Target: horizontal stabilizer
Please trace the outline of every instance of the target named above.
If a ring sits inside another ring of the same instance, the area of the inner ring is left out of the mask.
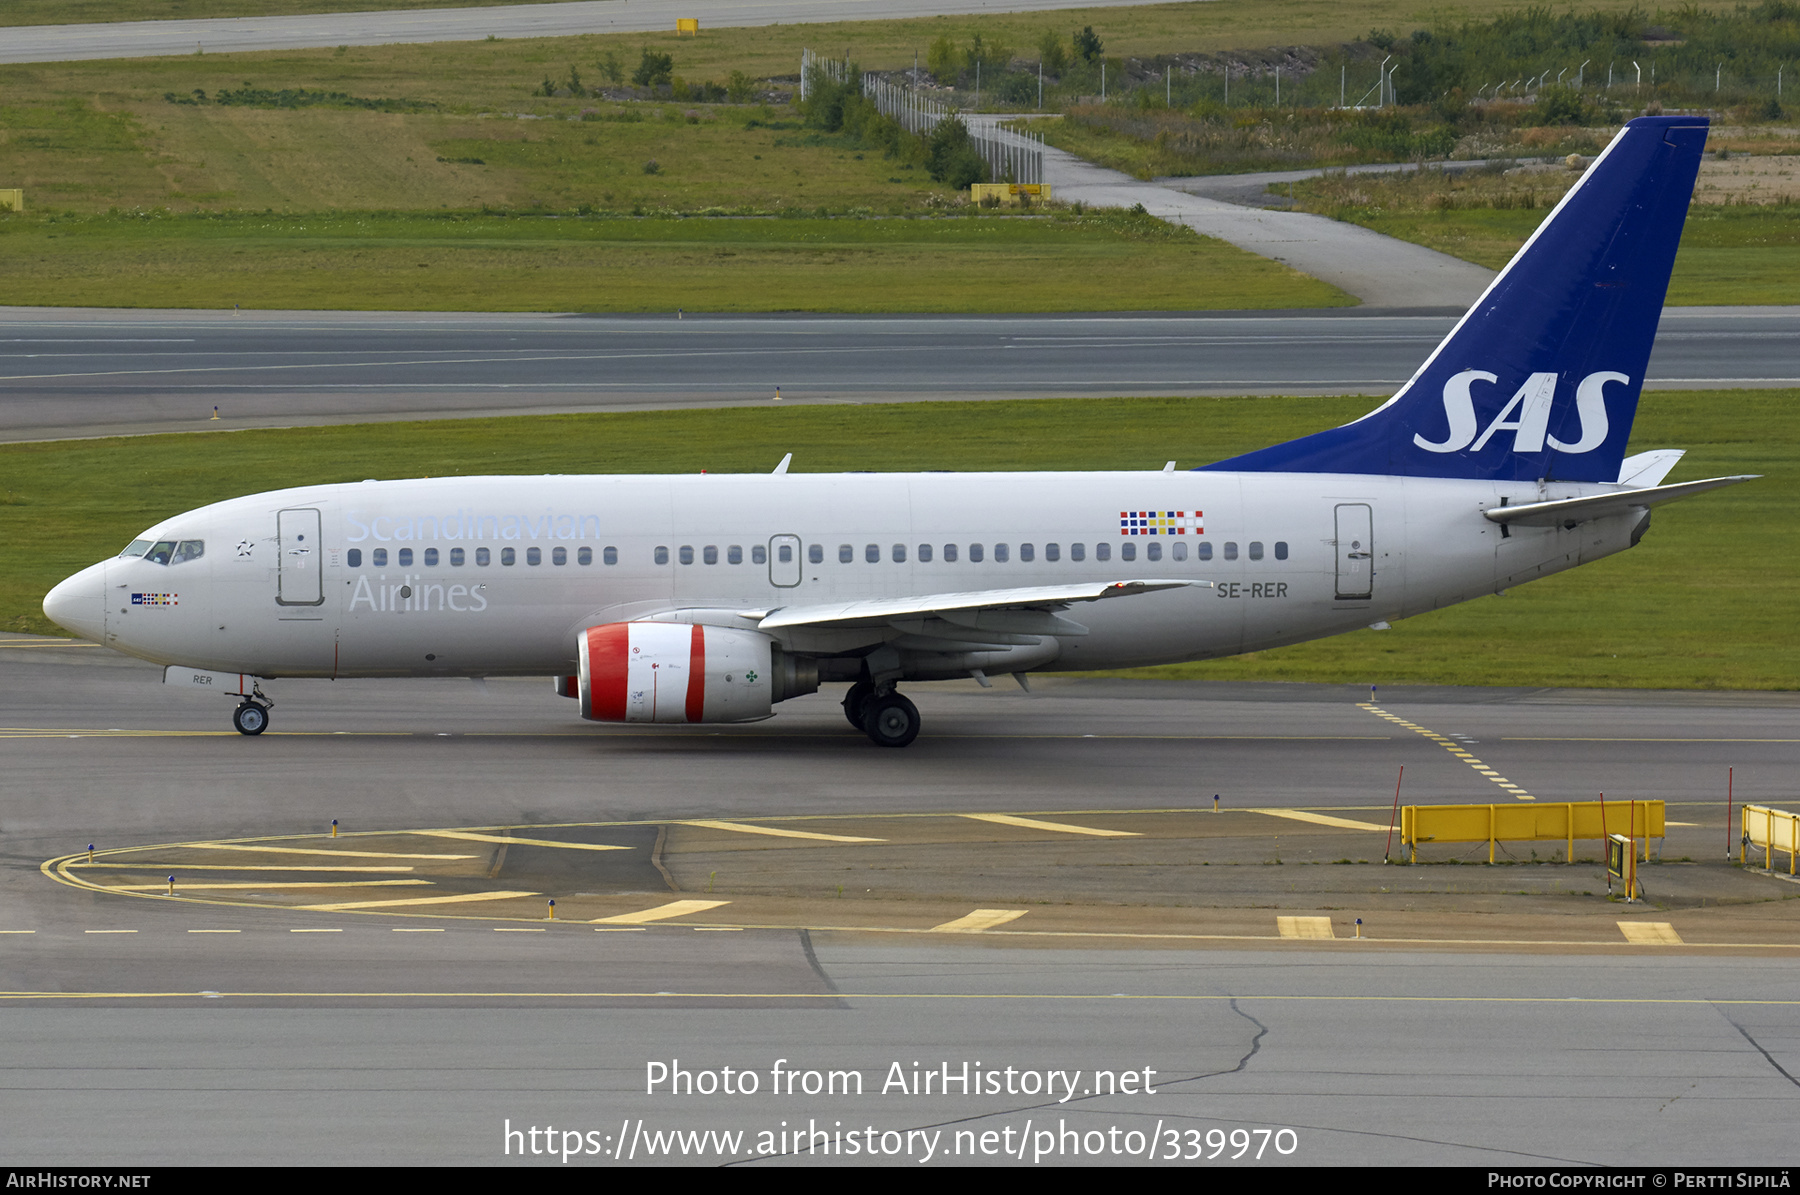
[[[1633,489],[1577,498],[1488,508],[1484,513],[1486,519],[1504,525],[1571,527],[1581,523],[1635,509],[1642,509],[1702,492],[1754,479],[1760,475],[1737,475],[1662,486]]]
[[[885,624],[891,619],[980,610],[1047,608],[1198,585],[1207,586],[1212,583],[1177,580],[1127,580],[1076,585],[1032,587],[926,595],[903,598],[866,600],[782,608],[769,612],[757,625],[764,631],[803,626],[848,626]]]

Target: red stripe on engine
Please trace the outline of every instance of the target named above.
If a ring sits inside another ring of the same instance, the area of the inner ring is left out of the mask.
[[[704,720],[705,662],[704,628],[696,623],[692,628],[690,644],[689,677],[686,699],[686,717],[689,722],[700,722]]]
[[[626,716],[627,672],[629,653],[629,625],[616,623],[588,629],[585,633],[587,637],[589,689],[583,712],[590,720],[609,721],[624,721]]]

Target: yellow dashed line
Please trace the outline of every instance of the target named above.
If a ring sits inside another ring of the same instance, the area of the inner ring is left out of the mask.
[[[775,827],[709,819],[681,820],[672,824],[722,830],[739,833],[797,839],[849,843],[878,843],[886,840],[876,838],[836,835],[824,833],[792,830]]]
[[[629,925],[660,921],[705,911],[726,905],[729,901],[695,900],[681,900],[632,913],[596,919],[591,923],[598,925]]]
[[[980,813],[956,815],[964,818],[998,824],[1045,831],[1100,837],[1135,837],[1140,835],[1130,832],[1062,824],[1002,814]]]
[[[1488,766],[1481,760],[1446,736],[1441,735],[1391,714],[1372,703],[1362,702],[1359,707],[1398,726],[1411,730],[1443,747],[1451,754],[1466,763],[1485,778],[1510,792],[1517,800],[1536,800],[1532,794]]]
[[[929,932],[971,933],[984,931],[1013,921],[1025,915],[1029,910],[977,909],[962,917],[934,926]]]

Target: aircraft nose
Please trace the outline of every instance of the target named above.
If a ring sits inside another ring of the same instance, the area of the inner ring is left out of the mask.
[[[104,564],[97,564],[81,571],[58,584],[44,597],[43,608],[46,616],[55,623],[93,641],[102,642],[104,633]]]

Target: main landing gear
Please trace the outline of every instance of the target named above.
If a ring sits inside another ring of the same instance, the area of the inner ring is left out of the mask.
[[[259,689],[253,689],[252,695],[247,697],[235,710],[232,717],[233,726],[241,734],[248,736],[260,735],[269,725],[269,713],[273,703],[261,693]]]
[[[846,718],[852,726],[862,731],[877,745],[896,748],[908,746],[917,736],[921,727],[921,717],[915,704],[891,687],[881,690],[865,680],[851,686],[844,699],[843,706]]]

